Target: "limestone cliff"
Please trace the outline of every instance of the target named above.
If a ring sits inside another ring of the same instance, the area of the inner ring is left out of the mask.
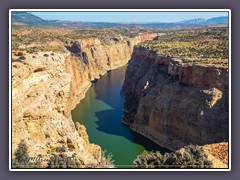
[[[41,52],[24,55],[24,58],[20,58],[12,61],[12,154],[14,159],[14,154],[19,146],[20,142],[24,142],[28,148],[28,152],[29,157],[38,157],[40,154],[43,159],[49,159],[51,155],[63,147],[65,153],[71,157],[74,155],[81,163],[83,167],[112,167],[104,164],[101,155],[101,148],[97,145],[90,143],[84,126],[78,123],[74,124],[71,118],[71,111],[84,96],[86,91],[91,85],[91,81],[97,79],[108,71],[117,68],[126,64],[130,58],[133,50],[133,46],[138,42],[154,38],[156,34],[149,35],[140,35],[133,39],[128,39],[121,37],[113,38],[111,42],[106,44],[96,38],[88,39],[84,39],[80,41],[65,42],[66,53]],[[47,167],[47,160],[41,164]]]
[[[70,110],[74,108],[77,103],[84,97],[87,90],[91,85],[91,81],[98,79],[103,75],[109,71],[117,68],[127,64],[131,57],[133,50],[134,45],[140,42],[153,39],[158,34],[141,34],[131,39],[120,36],[115,38],[111,38],[111,42],[105,43],[96,38],[84,39],[80,41],[70,42],[65,42],[65,47],[69,50],[70,54],[66,59],[66,71],[70,73],[72,78],[71,85],[71,89],[68,104],[69,109],[66,111],[70,113]],[[71,114],[67,114],[68,118]]]
[[[20,142],[23,141],[28,148],[28,152],[29,157],[38,157],[40,154],[43,159],[50,159],[50,153],[56,153],[56,149],[63,146],[66,148],[66,152],[70,157],[75,153],[84,166],[83,167],[89,164],[98,165],[101,160],[101,151],[100,147],[89,143],[88,140],[85,129],[81,127],[82,125],[78,124],[75,126],[73,122],[65,116],[65,109],[67,106],[67,100],[70,94],[71,89],[71,75],[65,71],[65,57],[61,54],[54,54],[44,57],[44,53],[39,53],[34,56],[30,54],[26,54],[26,60],[22,61],[16,61],[12,63],[12,153],[14,154]],[[46,166],[46,161],[41,165]]]
[[[140,46],[135,48],[127,69],[124,84],[122,89],[122,93],[124,97],[124,115],[122,122],[130,126],[131,129],[149,138],[160,145],[174,151],[188,144],[196,144],[201,145],[224,141],[228,141],[228,75],[228,69],[220,67],[203,65],[184,64],[179,60],[168,57],[161,56],[154,52],[146,48]]]

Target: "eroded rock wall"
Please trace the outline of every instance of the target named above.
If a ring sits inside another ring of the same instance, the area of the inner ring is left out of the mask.
[[[67,72],[70,72],[73,79],[71,82],[71,90],[68,103],[69,108],[68,112],[75,107],[78,102],[84,97],[86,92],[91,85],[91,81],[98,79],[103,75],[109,71],[117,68],[127,64],[131,57],[133,50],[134,45],[140,42],[153,39],[158,34],[152,33],[154,34],[141,34],[131,39],[128,38],[118,37],[118,39],[112,39],[110,42],[106,43],[101,42],[99,39],[95,38],[89,39],[85,39],[67,44],[67,48],[71,49],[71,47],[79,47],[76,49],[74,49],[66,59],[66,68]],[[67,115],[70,116],[70,114]]]
[[[88,164],[99,165],[101,158],[101,151],[100,147],[89,143],[85,129],[79,124],[75,125],[71,119],[67,118],[65,114],[68,100],[71,90],[71,74],[66,72],[65,67],[65,57],[61,54],[50,55],[47,57],[43,57],[44,53],[39,53],[33,58],[31,54],[26,55],[26,60],[22,61],[16,61],[12,63],[12,153],[14,154],[18,148],[20,142],[23,141],[26,145],[28,149],[27,154],[28,152],[29,157],[38,157],[40,154],[43,159],[50,159],[50,153],[56,153],[56,149],[65,145],[67,152],[66,152],[70,157],[75,153],[77,154],[77,158],[83,163],[83,167]],[[46,160],[42,165],[47,166]]]
[[[158,144],[171,150],[176,150],[188,144],[195,144],[202,145],[217,142],[228,141],[228,126],[229,122],[228,115],[228,70],[225,68],[215,67],[215,66],[182,64],[180,60],[173,59],[169,57],[165,57],[158,55],[150,50],[142,47],[135,48],[127,69],[124,84],[122,89],[122,93],[124,97],[124,115],[122,122],[130,126],[131,129],[151,139]]]
[[[84,97],[87,90],[91,85],[91,81],[97,79],[108,71],[117,68],[126,64],[130,58],[133,50],[133,46],[138,42],[154,38],[156,34],[141,36],[128,40],[122,38],[118,39],[114,39],[106,45],[97,39],[90,39],[66,43],[64,44],[69,53],[40,52],[31,54],[26,54],[24,59],[20,59],[12,61],[12,151],[13,157],[19,146],[20,142],[24,142],[28,148],[28,152],[29,157],[38,157],[40,154],[43,159],[49,159],[51,153],[55,153],[59,147],[66,147],[66,153],[71,157],[74,153],[84,167],[100,167],[104,166],[101,162],[101,148],[97,145],[90,143],[84,126],[78,123],[74,124],[71,118],[71,111],[76,105]],[[47,162],[43,162],[43,166],[47,166]]]

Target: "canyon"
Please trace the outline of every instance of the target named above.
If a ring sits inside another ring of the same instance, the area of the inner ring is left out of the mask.
[[[13,165],[23,150],[22,147],[27,147],[24,157],[19,158],[40,157],[46,161],[41,162],[41,167],[52,168],[50,161],[55,156],[63,153],[74,160],[80,166],[76,168],[110,168],[114,167],[105,156],[98,142],[89,141],[89,137],[96,132],[87,133],[86,127],[79,121],[73,120],[73,108],[77,113],[83,110],[84,104],[78,109],[77,105],[86,100],[85,104],[101,100],[94,89],[97,85],[96,81],[100,78],[105,79],[106,86],[116,92],[111,94],[102,88],[102,92],[113,99],[118,93],[121,100],[114,102],[119,106],[111,106],[116,116],[102,116],[107,111],[99,112],[100,104],[90,116],[95,118],[101,115],[102,119],[107,119],[112,122],[105,126],[107,121],[94,122],[93,128],[106,133],[105,139],[110,135],[121,137],[143,146],[148,150],[154,150],[149,144],[155,142],[158,150],[162,147],[172,151],[176,151],[190,144],[195,144],[205,147],[209,157],[215,161],[214,157],[224,157],[224,165],[219,162],[215,163],[220,165],[215,167],[226,168],[228,159],[229,123],[229,82],[228,59],[228,29],[224,27],[217,27],[168,31],[156,33],[156,31],[134,29],[75,29],[44,27],[27,27],[14,27],[12,37],[12,119],[11,123],[12,133],[12,149]],[[127,69],[120,78],[118,76],[118,83],[114,82],[114,78],[110,79],[111,73],[106,77],[101,77],[105,74],[127,64]],[[118,157],[118,162],[129,164],[136,152],[142,151],[143,147],[132,146],[127,148],[134,149],[131,158],[129,149],[129,161],[121,161],[125,152],[114,152],[122,155]],[[124,133],[117,132],[111,127],[118,123],[110,120],[119,118],[123,114],[122,120]],[[117,142],[114,138],[110,138],[110,145]],[[121,90],[122,78],[125,74],[125,79]],[[148,141],[149,138],[151,143],[141,143],[140,141]],[[220,155],[219,147],[225,152]],[[88,94],[84,97],[89,89],[92,96]],[[145,138],[135,138],[141,135]],[[117,88],[110,88],[117,84]],[[124,101],[122,110],[122,98]],[[95,127],[101,123],[101,127]],[[120,89],[123,97],[120,96]],[[89,107],[93,111],[94,107]]]
[[[96,167],[114,167],[108,164],[106,158],[102,156],[102,151],[100,146],[90,143],[84,126],[78,123],[73,123],[71,115],[71,111],[84,97],[87,90],[91,85],[93,81],[99,78],[107,72],[122,66],[126,64],[131,57],[134,45],[145,40],[151,40],[159,34],[139,34],[133,38],[128,38],[119,36],[112,38],[110,42],[105,43],[97,38],[83,39],[61,43],[66,49],[65,53],[53,52],[36,52],[30,53],[24,52],[24,58],[19,58],[13,55],[12,66],[12,154],[13,159],[22,142],[26,144],[28,157],[40,157],[44,159],[50,159],[52,155],[60,153],[59,149],[64,149],[65,154],[75,159],[83,168]],[[41,167],[49,167],[48,160],[41,163]]]
[[[182,60],[168,56],[160,55],[149,48],[143,46],[139,46],[134,48],[133,54],[128,66],[125,79],[122,90],[122,94],[124,98],[124,108],[123,106],[124,116],[121,121],[134,131],[142,134],[161,146],[169,149],[175,151],[187,145],[192,144],[202,145],[226,141],[228,142],[229,123],[228,114],[228,68],[215,65],[211,65],[184,63]]]

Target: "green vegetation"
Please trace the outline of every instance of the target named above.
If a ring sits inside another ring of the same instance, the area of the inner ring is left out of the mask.
[[[14,55],[18,56],[23,56],[23,53],[21,52],[19,52]]]
[[[183,63],[188,63],[211,64],[215,64],[224,66],[228,66],[228,27],[197,27],[199,28],[184,29],[176,30],[172,30],[166,31],[166,35],[160,36],[154,40],[141,43],[137,46],[149,47],[148,48],[156,52],[161,55],[174,57],[183,60]]]
[[[150,33],[157,32],[156,30],[142,29],[133,27],[129,28],[130,27],[98,28],[72,28],[50,27],[45,27],[23,26],[12,26],[12,49],[15,50],[23,49],[27,51],[27,53],[33,53],[41,51],[42,52],[46,51],[61,52],[65,52],[64,43],[66,42],[86,40],[96,38],[100,41],[105,44],[109,44],[118,42],[122,40],[122,38],[127,39],[137,36],[140,33]]]
[[[183,149],[170,153],[166,153],[163,155],[159,152],[150,152],[144,151],[143,154],[139,155],[136,160],[133,161],[135,168],[212,168],[212,162],[208,160],[206,155],[204,152],[202,147],[195,145],[189,145]]]
[[[216,156],[217,153],[215,151],[211,153],[213,156]]]
[[[19,58],[19,60],[25,60],[27,58],[23,55],[22,54]]]
[[[41,166],[40,162],[31,162],[31,158],[29,156],[27,150],[28,152],[27,146],[23,140],[19,143],[19,144],[17,149],[15,153],[14,154],[15,158],[12,159],[12,168],[41,168]]]
[[[67,28],[23,26],[13,26],[12,31],[12,49],[17,52],[19,50],[24,50],[28,53],[47,52],[47,51],[58,52],[66,52],[64,45],[67,42],[74,42],[78,41],[80,42],[84,40],[91,42],[95,38],[104,44],[113,44],[126,40],[130,44],[129,38],[132,38],[142,33],[162,33],[162,35],[157,37],[150,41],[148,41],[138,44],[138,46],[146,47],[153,51],[154,51],[161,55],[173,57],[183,60],[183,63],[211,64],[215,65],[226,66],[228,65],[228,26],[223,26],[193,27],[189,28],[170,30],[164,30],[142,29],[135,27],[125,27],[103,28]],[[14,53],[17,56],[22,56],[23,52]]]
[[[106,150],[104,150],[100,153],[103,153],[101,155],[102,159],[101,160],[101,164],[104,164],[106,166],[110,166],[114,167],[115,165],[114,164],[113,155],[110,153],[108,153],[108,155]]]
[[[59,153],[61,154],[52,154],[52,155],[49,162],[48,163],[48,167],[46,168],[83,168],[84,166],[83,167],[83,162],[76,158],[74,153],[73,155],[72,153],[72,156],[69,156],[63,153]]]
[[[56,148],[56,151],[59,152],[66,152],[66,148],[63,144],[62,146]]]
[[[24,50],[28,53],[45,52],[49,51],[56,52],[66,52],[66,48],[64,46],[65,42],[71,42],[94,39],[95,38],[104,44],[109,44],[121,42],[123,39],[128,40],[142,33],[163,33],[162,35],[157,37],[153,40],[140,43],[138,46],[148,47],[149,49],[154,51],[161,55],[175,57],[184,61],[182,63],[215,64],[213,65],[228,66],[228,26],[200,27],[195,27],[171,30],[164,30],[142,29],[135,27],[125,27],[103,28],[82,28],[74,29],[76,28],[45,27],[23,26],[13,26],[12,37],[12,50]],[[19,52],[14,55],[19,56],[23,55],[23,52]]]
[[[78,157],[77,159],[77,154],[67,150],[66,146],[63,145],[58,147],[51,147],[50,151],[48,151],[48,154],[50,154],[50,159],[42,159],[41,155],[35,158],[28,155],[28,149],[26,143],[22,140],[19,144],[17,149],[14,154],[14,158],[12,160],[12,167],[15,168],[95,168],[110,167],[114,167],[114,166],[111,153],[107,154],[106,155],[106,151],[102,151],[101,161],[97,164],[84,164],[82,160]],[[44,161],[47,162],[47,167],[43,167],[40,163]]]
[[[64,147],[59,147],[55,150],[61,153],[52,153],[49,163],[47,168],[101,168],[105,167],[109,168],[110,167],[114,167],[114,160],[113,162],[111,153],[107,154],[106,155],[106,151],[102,151],[101,159],[99,163],[97,164],[86,164],[78,158],[76,158],[77,153],[74,153],[70,156],[63,152],[66,152],[66,149],[61,149]]]

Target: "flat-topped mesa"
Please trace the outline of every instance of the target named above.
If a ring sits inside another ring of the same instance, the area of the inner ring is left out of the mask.
[[[227,68],[210,65],[183,63],[182,60],[175,59],[168,56],[162,56],[146,47],[139,46],[134,48],[133,54],[126,72],[126,75],[122,90],[122,94],[124,97],[124,116],[122,120],[124,124],[129,125],[131,129],[151,139],[158,144],[171,150],[176,150],[188,144],[197,144],[202,145],[217,142],[228,141],[228,70]]]

